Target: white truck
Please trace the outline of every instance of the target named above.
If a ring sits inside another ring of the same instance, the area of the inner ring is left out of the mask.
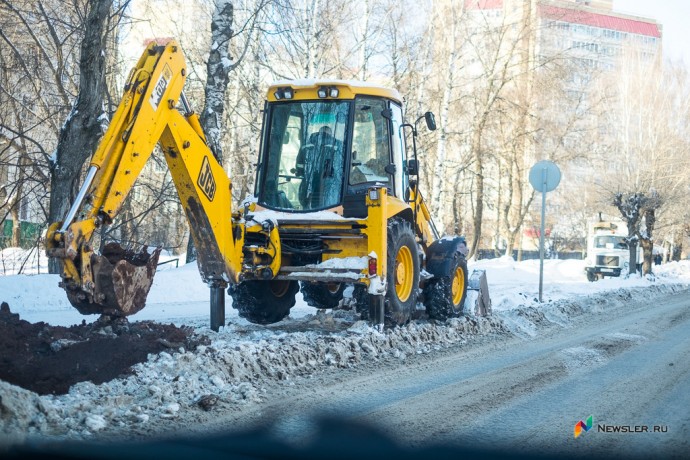
[[[588,280],[592,282],[607,276],[614,277],[629,273],[630,255],[629,245],[626,240],[628,233],[626,224],[621,221],[598,221],[590,223],[587,240],[587,255],[585,263],[585,270]],[[638,245],[637,261],[641,260],[640,250]]]

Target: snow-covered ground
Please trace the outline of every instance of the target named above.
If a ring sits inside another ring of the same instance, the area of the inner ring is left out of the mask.
[[[226,318],[228,324],[217,333],[209,330],[208,289],[201,281],[195,264],[157,273],[146,308],[129,320],[153,320],[193,326],[197,334],[207,335],[211,344],[192,351],[182,348],[150,357],[147,362],[135,365],[133,375],[98,385],[88,382],[76,383],[66,395],[42,396],[0,381],[0,410],[7,416],[0,419],[0,444],[20,442],[28,437],[60,439],[90,439],[97,433],[149,432],[166,428],[171,419],[192,423],[202,399],[214,399],[225,405],[260,403],[269,390],[274,397],[297,376],[307,376],[331,369],[352,368],[381,359],[401,360],[467,341],[470,336],[509,331],[526,338],[538,334],[538,324],[549,323],[566,325],[571,317],[623,305],[631,299],[631,291],[636,291],[635,297],[651,302],[660,294],[675,292],[690,284],[690,261],[675,262],[655,267],[655,277],[608,279],[592,283],[586,280],[582,261],[545,260],[544,304],[537,302],[539,286],[539,261],[516,262],[508,258],[469,263],[469,271],[481,269],[486,271],[495,315],[489,319],[464,317],[441,323],[421,321],[380,333],[357,319],[352,311],[320,312],[305,304],[300,296],[289,318],[275,325],[257,326],[237,317],[228,296]],[[43,321],[55,325],[76,325],[84,318],[70,306],[54,274],[0,276],[0,300],[8,303],[12,312],[31,322]]]
[[[195,263],[174,268],[174,263],[161,266],[155,278],[145,308],[129,320],[153,320],[181,325],[204,326],[209,323],[209,289],[201,280]],[[654,280],[636,276],[628,278],[608,278],[592,283],[587,281],[584,271],[584,261],[572,260],[545,260],[544,271],[543,302],[548,302],[576,296],[594,294],[610,290],[648,286],[652,284],[667,284],[690,283],[690,261],[673,262],[654,267],[655,275]],[[84,319],[88,322],[96,321],[96,314],[85,318],[70,305],[63,290],[58,287],[59,277],[55,275],[40,274],[30,275],[0,276],[0,300],[8,303],[12,311],[20,314],[21,318],[31,322],[42,321],[53,325],[68,326],[79,323]],[[476,268],[486,271],[494,311],[508,310],[523,306],[538,305],[539,279],[539,260],[531,260],[520,262],[505,258],[469,262],[468,269],[470,275]],[[27,257],[27,252],[15,249],[5,249],[1,254],[6,266],[18,267]],[[306,305],[298,293],[297,304],[291,311],[290,317],[295,319],[316,313],[316,309]],[[228,296],[226,300],[226,318],[234,323],[246,324],[231,307],[232,299]],[[23,270],[36,273],[35,256],[31,254]],[[47,273],[47,264],[42,256],[40,273]],[[161,261],[172,258],[162,256]]]

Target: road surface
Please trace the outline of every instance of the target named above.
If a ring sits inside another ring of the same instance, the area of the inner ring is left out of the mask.
[[[522,338],[514,336],[486,337],[442,351],[416,356],[400,365],[382,363],[344,371],[339,370],[293,381],[294,385],[259,404],[250,405],[230,414],[215,413],[206,420],[196,420],[199,432],[264,423],[271,424],[276,435],[297,443],[309,441],[315,416],[331,416],[377,426],[404,446],[422,447],[444,443],[458,444],[471,448],[522,453],[583,455],[613,455],[627,457],[685,457],[690,450],[690,293],[685,292],[638,304],[633,299],[613,309],[603,305],[594,312],[577,316],[564,325],[542,326],[534,338]],[[574,427],[581,420],[585,423],[592,416],[592,428],[575,438]]]

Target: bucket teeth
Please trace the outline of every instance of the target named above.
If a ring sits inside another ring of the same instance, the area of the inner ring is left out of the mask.
[[[143,308],[155,274],[161,248],[157,248],[150,255],[145,246],[138,252],[124,249],[116,243],[109,243],[104,249],[102,255],[91,254],[91,266],[94,281],[93,294],[87,292],[79,288],[66,288],[68,298],[71,304],[82,314],[98,314],[122,317],[134,314]]]

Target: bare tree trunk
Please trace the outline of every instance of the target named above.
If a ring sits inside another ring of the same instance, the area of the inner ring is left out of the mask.
[[[443,184],[446,183],[446,157],[447,153],[449,111],[454,89],[457,60],[456,42],[458,33],[458,19],[456,13],[456,7],[451,5],[451,32],[449,40],[450,50],[448,60],[449,60],[444,77],[445,84],[443,90],[443,94],[440,112],[440,133],[438,141],[432,186],[431,204],[432,212],[441,228],[446,229],[446,218],[445,220],[446,211],[442,199],[444,193]]]
[[[23,160],[26,154],[26,151],[22,141],[18,144],[22,144],[20,148],[19,157],[17,161],[18,176],[13,184],[7,184],[7,189],[11,190],[8,195],[4,204],[12,220],[12,228],[10,240],[10,246],[15,247],[20,247],[21,243],[21,231],[20,210],[23,197],[24,181],[24,177]],[[5,216],[0,215],[0,222],[4,221]],[[0,234],[2,234],[2,227],[0,227]]]
[[[476,211],[473,220],[473,228],[474,230],[470,250],[469,257],[473,257],[477,253],[481,238],[484,203],[484,178],[483,173],[479,173],[476,175],[477,201]]]
[[[105,48],[106,26],[113,0],[91,0],[84,27],[84,38],[81,45],[79,95],[60,132],[56,153],[56,160],[51,169],[51,188],[49,215],[49,222],[57,222],[64,218],[75,196],[82,166],[86,160],[95,150],[102,134],[101,117],[103,113],[103,102],[106,89],[105,80]],[[49,259],[49,273],[59,273],[61,269],[58,259]]]
[[[655,209],[648,208],[644,210],[645,228],[644,236],[641,236],[640,241],[643,251],[643,259],[642,270],[643,274],[652,274],[653,258],[653,238],[652,236],[654,228],[656,222]]]
[[[482,131],[484,124],[482,121],[478,126],[472,136],[472,143],[471,148],[474,156],[475,172],[476,204],[473,219],[473,234],[468,257],[473,257],[477,252],[481,238],[483,216],[484,204],[484,194],[485,190],[484,183],[484,174],[483,157],[481,145]]]
[[[673,230],[673,242],[668,252],[666,257],[667,261],[680,261],[682,251],[683,247],[683,235],[681,230],[677,228]]]
[[[629,275],[634,275],[636,271],[637,259],[637,244],[639,237],[639,227],[641,218],[640,214],[643,198],[641,194],[635,193],[630,194],[624,199],[622,193],[618,193],[614,196],[613,205],[619,209],[628,229],[629,261]]]
[[[216,5],[211,24],[211,47],[207,65],[207,78],[205,88],[205,105],[200,117],[200,122],[207,139],[207,144],[220,164],[223,165],[223,155],[221,143],[221,132],[223,116],[225,109],[225,96],[229,80],[229,74],[232,67],[229,47],[230,41],[233,36],[233,3],[228,0],[216,0]]]
[[[311,0],[311,5],[305,12],[306,18],[308,43],[307,44],[307,59],[305,71],[306,73],[306,78],[313,78],[317,77],[318,69],[317,55],[319,46],[319,40],[317,35],[319,31],[320,0]]]
[[[13,221],[11,239],[11,247],[20,247],[21,224],[20,221],[19,205],[20,201],[16,200],[12,204],[10,210],[10,214]]]
[[[642,274],[648,274],[652,273],[653,258],[652,254],[653,250],[653,241],[649,239],[640,239],[640,245],[642,248]]]
[[[510,221],[509,217],[510,213],[511,205],[513,201],[514,188],[513,173],[512,174],[513,168],[512,163],[510,160],[506,170],[511,171],[508,175],[507,180],[507,195],[505,204],[503,206],[502,223],[505,228],[506,242],[506,247],[504,255],[512,257],[512,254],[515,243],[515,233],[510,230]]]
[[[629,275],[633,275],[636,273],[638,261],[637,260],[637,255],[638,241],[636,235],[629,230],[628,236],[629,244]]]
[[[361,40],[359,50],[359,79],[363,81],[367,79],[368,75],[369,45],[369,41],[371,8],[371,0],[365,0],[364,3],[364,17],[360,19],[361,27]]]
[[[211,24],[212,35],[210,52],[207,64],[207,78],[205,88],[205,106],[200,117],[200,123],[207,138],[207,144],[220,164],[223,165],[223,155],[221,143],[222,134],[221,129],[225,105],[225,97],[229,80],[229,74],[232,67],[229,45],[233,34],[233,19],[234,11],[232,2],[228,0],[217,0]],[[193,240],[190,235],[187,246],[186,263],[189,263],[197,259],[197,253]]]

